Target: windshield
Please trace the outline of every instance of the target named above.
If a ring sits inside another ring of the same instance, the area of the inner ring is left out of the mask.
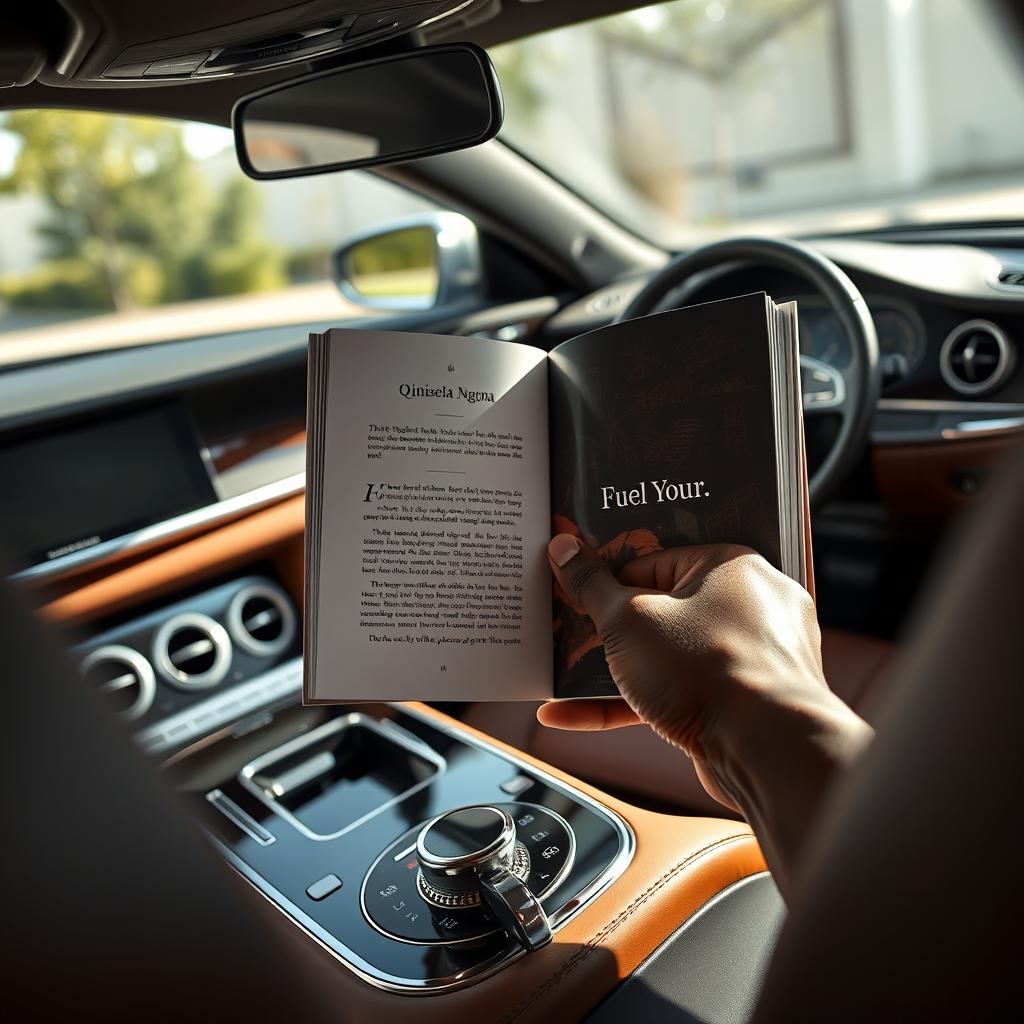
[[[740,229],[787,233],[863,229],[898,223],[1024,219],[1024,76],[977,0],[675,0],[532,37],[491,50],[508,107],[502,137],[618,220],[671,248]]]

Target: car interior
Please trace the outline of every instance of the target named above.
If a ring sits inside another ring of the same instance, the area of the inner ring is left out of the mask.
[[[181,0],[167,6],[115,0],[32,0],[0,11],[0,663],[5,691],[5,990],[28,1019],[561,1020],[690,1022],[1003,1019],[1015,1004],[1021,886],[1012,862],[1022,714],[1021,523],[1024,501],[1024,15],[1018,4],[945,0],[678,0],[641,7],[629,0]],[[649,728],[570,733],[539,725],[535,704],[498,702],[302,705],[307,335],[338,326],[518,341],[544,349],[614,321],[757,291],[798,304],[816,603],[828,686],[878,731],[870,750],[812,829],[797,895],[784,906],[750,826],[705,793],[690,762]],[[425,903],[428,823],[462,807],[515,824],[499,841],[522,849],[545,914],[543,942],[525,923]]]

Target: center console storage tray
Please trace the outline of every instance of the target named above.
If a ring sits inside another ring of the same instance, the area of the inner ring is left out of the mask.
[[[427,786],[446,767],[443,757],[395,725],[357,712],[341,716],[258,757],[243,767],[238,777],[242,785],[275,812],[309,838],[321,840],[337,838],[381,810]]]

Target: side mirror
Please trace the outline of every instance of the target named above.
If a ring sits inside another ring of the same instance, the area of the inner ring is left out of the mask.
[[[476,227],[469,219],[459,214],[446,212],[413,217],[350,240],[333,253],[332,262],[335,281],[344,296],[356,304],[371,308],[393,310],[423,310],[448,307],[480,298],[483,290],[483,268]]]
[[[502,124],[503,110],[496,74],[486,52],[470,43],[433,46],[378,58],[298,78],[260,90],[237,101],[232,114],[237,156],[244,173],[256,179],[275,179],[396,163],[471,147],[493,138]]]

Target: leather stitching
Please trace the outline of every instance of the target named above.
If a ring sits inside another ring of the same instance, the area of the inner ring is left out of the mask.
[[[678,862],[635,898],[617,915],[579,949],[552,975],[515,1006],[502,1020],[502,1024],[513,1021],[552,988],[563,980],[585,961],[587,957],[597,949],[599,943],[614,931],[654,894],[690,864],[713,849],[740,840],[752,838],[750,833],[737,833],[717,840],[698,849],[683,860]]]

